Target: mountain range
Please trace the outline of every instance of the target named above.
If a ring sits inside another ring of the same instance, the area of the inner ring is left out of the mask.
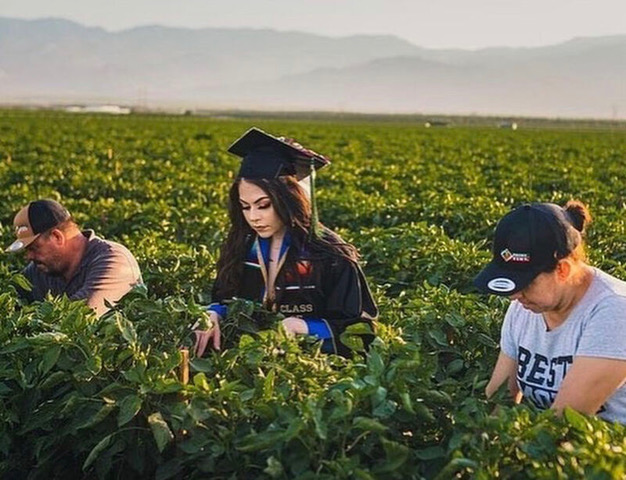
[[[24,20],[0,17],[0,103],[112,103],[149,107],[227,109],[314,110],[396,113],[482,114],[525,116],[626,118],[626,35],[574,39],[561,44],[529,48],[490,48],[475,50],[421,48],[395,36],[364,35],[335,38],[297,32],[282,32],[264,29],[191,29],[148,26],[113,32],[60,19]]]

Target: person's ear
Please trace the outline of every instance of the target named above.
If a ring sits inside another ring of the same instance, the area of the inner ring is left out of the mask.
[[[557,265],[556,272],[558,279],[562,281],[566,280],[569,276],[572,270],[572,264],[570,260],[566,258],[567,259],[562,259],[558,261]]]
[[[66,238],[64,233],[60,229],[54,228],[48,234],[49,238],[55,245],[59,246],[63,246],[66,242]]]

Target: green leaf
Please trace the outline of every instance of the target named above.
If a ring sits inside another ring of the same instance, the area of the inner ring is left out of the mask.
[[[79,429],[83,429],[90,428],[96,425],[102,421],[112,412],[116,405],[111,403],[105,403],[101,408],[98,412],[97,412],[88,420],[81,425],[76,428]]]
[[[375,406],[380,404],[387,399],[388,391],[385,387],[380,386],[378,386],[372,395],[372,404]]]
[[[85,366],[86,368],[91,374],[96,375],[101,371],[102,367],[102,359],[98,356],[90,356],[85,362]]]
[[[460,372],[464,367],[464,360],[462,359],[456,359],[452,361],[447,365],[446,369],[447,373],[451,375]]]
[[[395,472],[397,470],[407,461],[409,454],[409,448],[397,442],[388,440],[384,438],[381,438],[381,442],[386,455],[385,461],[373,469],[374,473],[379,474]]]
[[[483,333],[478,333],[476,336],[477,340],[481,343],[487,346],[492,348],[496,348],[498,347],[498,343],[494,341],[491,337]]]
[[[29,348],[30,348],[30,344],[28,340],[23,338],[15,339],[5,347],[0,350],[0,354],[5,354],[12,353]]]
[[[275,370],[276,369],[272,369],[268,374],[263,383],[263,400],[270,400],[272,397],[274,392]]]
[[[211,443],[210,439],[200,435],[195,435],[177,444],[177,448],[178,448],[183,452],[190,455],[196,454],[202,451],[205,447]]]
[[[250,335],[246,334],[242,334],[242,335],[239,341],[239,347],[240,349],[244,349],[249,346],[254,344],[256,341],[254,337]]]
[[[311,403],[311,407],[313,411],[312,417],[314,422],[315,427],[315,431],[318,437],[322,440],[326,440],[328,432],[328,426],[324,420],[323,413],[322,409],[317,407],[312,401]]]
[[[119,404],[118,425],[120,427],[124,425],[133,419],[140,410],[142,404],[142,400],[139,396],[135,395],[129,395],[122,400]]]
[[[582,431],[580,432],[592,430],[590,425],[587,419],[584,415],[570,407],[566,407],[564,410],[563,415],[569,424],[577,430]]]
[[[415,410],[413,406],[413,403],[408,392],[404,392],[399,394],[402,401],[402,405],[405,410],[412,414],[415,414]]]
[[[376,478],[367,471],[359,468],[354,469],[354,477],[358,480],[376,480]]]
[[[385,365],[382,358],[379,353],[373,350],[368,353],[367,360],[368,369],[371,374],[377,377],[381,376],[385,369]]]
[[[430,408],[422,403],[415,403],[413,407],[417,418],[423,421],[431,422],[435,422],[436,420]]]
[[[11,283],[16,286],[28,292],[32,291],[32,286],[28,279],[22,274],[14,274],[11,278]]]
[[[214,362],[210,359],[198,358],[194,358],[196,359],[190,361],[191,368],[197,372],[205,372],[203,373],[209,372],[215,369]]]
[[[422,460],[432,460],[444,457],[445,455],[445,451],[442,447],[438,446],[429,447],[424,449],[418,450],[414,453],[416,457]]]
[[[284,434],[285,441],[289,441],[297,437],[302,430],[303,430],[305,426],[305,422],[300,418],[293,418],[290,422],[288,427]]]
[[[51,403],[47,403],[39,407],[27,417],[21,424],[21,428],[18,435],[22,435],[28,432],[40,429],[48,430],[55,422],[58,412],[58,406]]]
[[[466,323],[465,319],[460,315],[457,313],[450,313],[450,314],[444,316],[445,321],[450,325],[456,328],[459,328],[465,325]]]
[[[465,458],[453,458],[437,475],[434,480],[448,480],[454,478],[474,478],[471,476],[466,476],[460,477],[456,474],[464,471],[470,471],[466,473],[471,473],[479,468],[480,465],[475,461]]]
[[[28,338],[31,344],[40,345],[51,345],[57,343],[69,343],[70,341],[69,337],[65,334],[60,332],[44,332]]]
[[[116,321],[118,328],[121,332],[122,336],[131,346],[135,346],[137,343],[137,333],[135,328],[133,324],[129,321],[118,314],[116,317]]]
[[[248,434],[236,443],[236,448],[241,451],[245,452],[249,452],[263,450],[276,446],[279,442],[283,440],[285,436],[285,432],[281,430],[273,431]]]
[[[174,436],[168,425],[163,418],[161,412],[155,412],[148,417],[148,422],[154,437],[159,452],[163,452],[165,448],[174,438]]]
[[[270,456],[267,460],[267,466],[264,470],[264,473],[268,474],[272,478],[279,478],[283,476],[285,472],[283,467],[280,461],[275,458],[274,456]]]
[[[365,352],[365,345],[363,339],[360,335],[355,335],[344,332],[340,335],[340,339],[343,344],[352,350],[358,352]]]
[[[353,423],[353,428],[360,430],[372,432],[381,433],[385,432],[388,428],[388,427],[376,420],[368,417],[359,416],[354,418]]]
[[[344,331],[344,333],[356,335],[370,334],[374,334],[372,327],[368,324],[364,322],[359,322],[351,325],[347,327]]]
[[[392,400],[385,400],[376,406],[372,412],[372,416],[379,418],[388,418],[396,412],[397,408],[397,403]]]
[[[428,336],[433,340],[440,346],[449,347],[448,342],[445,333],[440,330],[432,330],[428,332]]]
[[[145,367],[142,365],[136,365],[128,370],[122,372],[124,377],[129,381],[135,383],[143,383],[145,376]]]
[[[40,389],[44,390],[52,388],[65,381],[70,375],[66,372],[61,371],[57,371],[50,374],[40,385]]]
[[[247,402],[251,400],[255,397],[256,391],[255,389],[251,388],[252,389],[247,389],[241,392],[240,391],[239,397],[242,402]]]
[[[111,441],[113,434],[110,434],[103,438],[91,451],[88,456],[83,465],[82,470],[85,471],[90,467],[97,458],[109,445]]]
[[[199,373],[193,376],[193,384],[197,387],[203,390],[208,391],[210,390],[210,386],[205,374],[203,373]]]

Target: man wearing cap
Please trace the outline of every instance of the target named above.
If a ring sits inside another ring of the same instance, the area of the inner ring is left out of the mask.
[[[122,245],[99,238],[92,230],[81,231],[67,210],[58,202],[45,199],[31,202],[17,213],[14,220],[14,226],[17,239],[5,250],[10,253],[23,252],[30,262],[23,272],[32,285],[31,292],[21,292],[28,301],[43,300],[49,292],[53,296],[66,294],[72,300],[84,300],[100,316],[110,309],[106,304],[112,304],[116,302],[134,286],[143,283],[139,267],[133,255]]]
[[[568,406],[587,414],[595,414],[606,420],[626,424],[626,283],[587,264],[582,235],[591,217],[583,203],[572,201],[563,207],[550,203],[533,203],[520,206],[503,217],[496,227],[492,260],[475,279],[474,284],[485,293],[507,296],[512,300],[502,325],[500,354],[485,392],[490,398],[505,381],[513,398],[520,402],[523,396],[540,408],[553,408],[558,412]]]

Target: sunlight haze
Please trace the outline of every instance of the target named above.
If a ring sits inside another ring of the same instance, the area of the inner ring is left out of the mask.
[[[563,42],[575,37],[603,36],[626,33],[626,8],[622,0],[577,1],[573,0],[475,0],[470,2],[463,0],[420,1],[400,0],[250,0],[186,0],[182,1],[166,0],[86,0],[0,0],[0,16],[26,19],[57,17],[75,21],[84,25],[101,27],[110,30],[126,29],[141,25],[158,25],[193,28],[214,27],[237,28],[264,28],[307,32],[330,36],[346,36],[358,34],[377,34],[398,36],[420,46],[431,48],[456,48],[473,49],[494,46],[540,46]]]

